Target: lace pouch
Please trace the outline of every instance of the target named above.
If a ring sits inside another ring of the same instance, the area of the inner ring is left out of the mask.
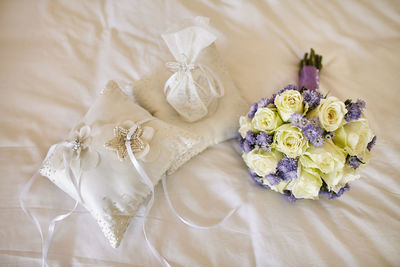
[[[131,219],[135,214],[139,206],[148,195],[150,191],[129,159],[126,143],[128,138],[131,150],[155,186],[167,170],[171,172],[177,169],[192,147],[199,142],[199,136],[171,125],[153,117],[145,110],[136,104],[123,93],[116,82],[110,81],[80,123],[72,131],[68,140],[56,146],[52,153],[48,157],[39,173],[47,177],[60,188],[82,204],[93,216],[97,221],[106,237],[114,248],[118,246]],[[70,176],[77,178],[75,182]]]
[[[167,62],[166,67],[173,73],[166,83],[164,89],[167,101],[183,119],[189,122],[197,121],[207,115],[214,107],[217,103],[217,98],[224,96],[224,87],[214,70],[212,66],[203,63],[206,56],[202,52],[216,40],[216,36],[207,29],[209,20],[203,17],[196,17],[188,27],[184,26],[162,35],[162,37],[168,47],[176,62]]]
[[[178,80],[178,75],[183,75],[184,69],[179,69],[172,77],[168,69],[163,70],[151,76],[133,82],[133,91],[126,93],[134,98],[136,102],[150,112],[156,117],[166,122],[180,127],[202,137],[201,142],[191,149],[185,160],[189,159],[209,146],[219,143],[236,136],[237,132],[239,117],[248,110],[249,106],[240,94],[230,76],[219,55],[214,42],[215,38],[210,36],[204,25],[208,23],[208,18],[199,17],[186,23],[184,27],[163,36],[175,58],[179,61],[181,51],[187,52],[188,68],[192,68],[191,64],[204,66],[214,74],[208,76],[213,82],[211,88],[224,88],[224,95],[217,99],[210,92],[208,81],[199,67],[185,74],[187,79],[191,79],[198,90],[184,90],[179,86],[175,88],[170,79]],[[197,43],[199,30],[206,40],[199,41],[201,49],[194,49],[190,44]],[[164,86],[170,88],[165,97],[161,92]],[[192,98],[187,92],[195,92],[199,97]],[[188,37],[189,31],[191,38],[183,39],[182,35]],[[178,50],[180,44],[179,52],[173,52]],[[185,84],[190,84],[185,80]]]

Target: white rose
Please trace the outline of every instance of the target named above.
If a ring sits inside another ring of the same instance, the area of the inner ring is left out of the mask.
[[[287,90],[278,95],[277,95],[274,101],[274,103],[277,108],[278,112],[284,122],[288,121],[292,114],[297,113],[303,114],[303,98],[299,91],[295,90]]]
[[[347,111],[344,103],[335,97],[329,97],[325,99],[321,99],[320,105],[314,110],[309,114],[309,117],[318,116],[321,125],[326,131],[330,132],[334,131],[340,127],[345,123],[345,115]]]
[[[326,174],[339,171],[343,169],[345,162],[346,158],[343,150],[338,147],[331,142],[327,142],[321,147],[317,147],[311,146],[304,154],[300,156],[300,163],[306,168],[312,168],[317,169]]]
[[[334,192],[338,193],[340,189],[346,185],[348,183],[352,181],[360,178],[360,175],[356,173],[356,170],[355,170],[351,167],[347,165],[342,169],[336,172],[332,172],[327,174],[321,173],[321,176],[328,186],[329,189],[334,191]]]
[[[279,153],[275,151],[271,152],[265,152],[261,150],[252,150],[251,152],[247,153],[243,153],[242,157],[249,168],[253,170],[256,174],[262,177],[264,177],[268,174],[277,172],[276,171],[276,167],[279,161],[283,156]]]
[[[275,108],[270,108],[267,107],[263,108],[259,108],[255,114],[252,120],[252,124],[256,130],[260,131],[264,131],[269,134],[270,134],[276,130],[282,123],[282,121],[277,112]]]
[[[246,116],[241,116],[239,121],[240,125],[239,132],[244,139],[245,137],[247,132],[249,131],[253,131],[255,130],[252,125],[251,120]]]
[[[335,144],[342,148],[348,153],[353,156],[363,157],[361,158],[365,159],[368,155],[367,146],[369,142],[373,139],[374,135],[372,132],[366,119],[362,119],[350,122],[346,124],[335,132],[335,136],[333,140],[334,140]]]
[[[312,147],[305,153],[300,157],[300,161],[301,165],[307,168],[313,168],[318,170],[321,177],[326,183],[330,189],[337,193],[341,188],[351,181],[359,178],[354,169],[344,163],[346,159],[344,151],[331,142],[326,142],[322,147],[318,148]]]
[[[274,136],[274,145],[275,149],[287,155],[288,157],[295,158],[305,152],[309,146],[309,145],[305,137],[302,133],[300,129],[289,124],[284,124],[277,129]]]
[[[287,188],[291,190],[293,195],[297,198],[312,199],[318,199],[320,189],[322,185],[322,181],[319,174],[317,170],[308,168],[301,167],[300,170],[300,174],[298,178],[291,181]]]

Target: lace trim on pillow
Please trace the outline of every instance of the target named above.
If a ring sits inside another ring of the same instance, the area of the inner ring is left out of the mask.
[[[126,202],[129,209],[129,214],[125,214],[128,212],[122,210],[117,207],[117,204],[108,199],[104,199],[107,203],[104,208],[102,213],[95,212],[91,212],[91,213],[98,223],[103,233],[108,240],[110,244],[114,249],[118,247],[131,220],[136,213],[139,207],[143,202],[145,198],[148,194],[148,192],[144,195],[142,195],[137,198],[132,198],[127,195],[122,195],[121,198]]]
[[[43,163],[42,168],[39,169],[39,173],[43,176],[47,177],[48,179],[54,183],[55,183],[55,181],[53,177],[54,176],[56,172],[55,168],[52,167],[51,161],[54,156],[54,152],[53,154],[49,155],[48,159]]]
[[[195,145],[190,149],[176,158],[172,163],[170,168],[168,169],[166,173],[167,175],[171,175],[172,174],[184,164],[189,161],[189,160],[203,151],[207,148],[207,144],[203,143],[205,142],[200,142],[199,144]]]

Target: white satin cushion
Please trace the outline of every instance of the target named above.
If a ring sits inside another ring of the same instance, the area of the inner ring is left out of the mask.
[[[171,125],[152,117],[149,113],[126,96],[115,81],[110,81],[79,124],[72,131],[67,141],[71,144],[78,137],[81,141],[81,147],[80,160],[77,159],[77,146],[74,151],[71,147],[59,146],[47,160],[40,172],[76,200],[80,199],[75,188],[69,179],[63,163],[63,154],[67,158],[74,175],[80,178],[80,194],[83,201],[82,205],[90,212],[100,225],[101,229],[113,248],[118,246],[131,219],[151,190],[144,184],[128,157],[122,160],[118,156],[116,152],[107,148],[105,144],[114,138],[114,130],[116,126],[131,127],[136,122],[147,120],[142,126],[143,131],[142,138],[144,142],[143,151],[134,154],[147,173],[155,186],[168,169],[172,173],[184,162],[191,148],[199,142],[199,136]]]

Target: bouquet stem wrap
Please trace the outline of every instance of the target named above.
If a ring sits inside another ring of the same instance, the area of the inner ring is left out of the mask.
[[[319,87],[320,77],[320,71],[322,68],[322,56],[315,54],[315,52],[312,48],[309,55],[307,52],[304,57],[300,62],[299,83],[299,89],[305,88],[312,91],[317,91]]]
[[[319,70],[316,67],[307,65],[303,67],[300,71],[299,80],[299,87],[300,89],[304,87],[310,90],[316,91],[319,88],[320,76]]]

